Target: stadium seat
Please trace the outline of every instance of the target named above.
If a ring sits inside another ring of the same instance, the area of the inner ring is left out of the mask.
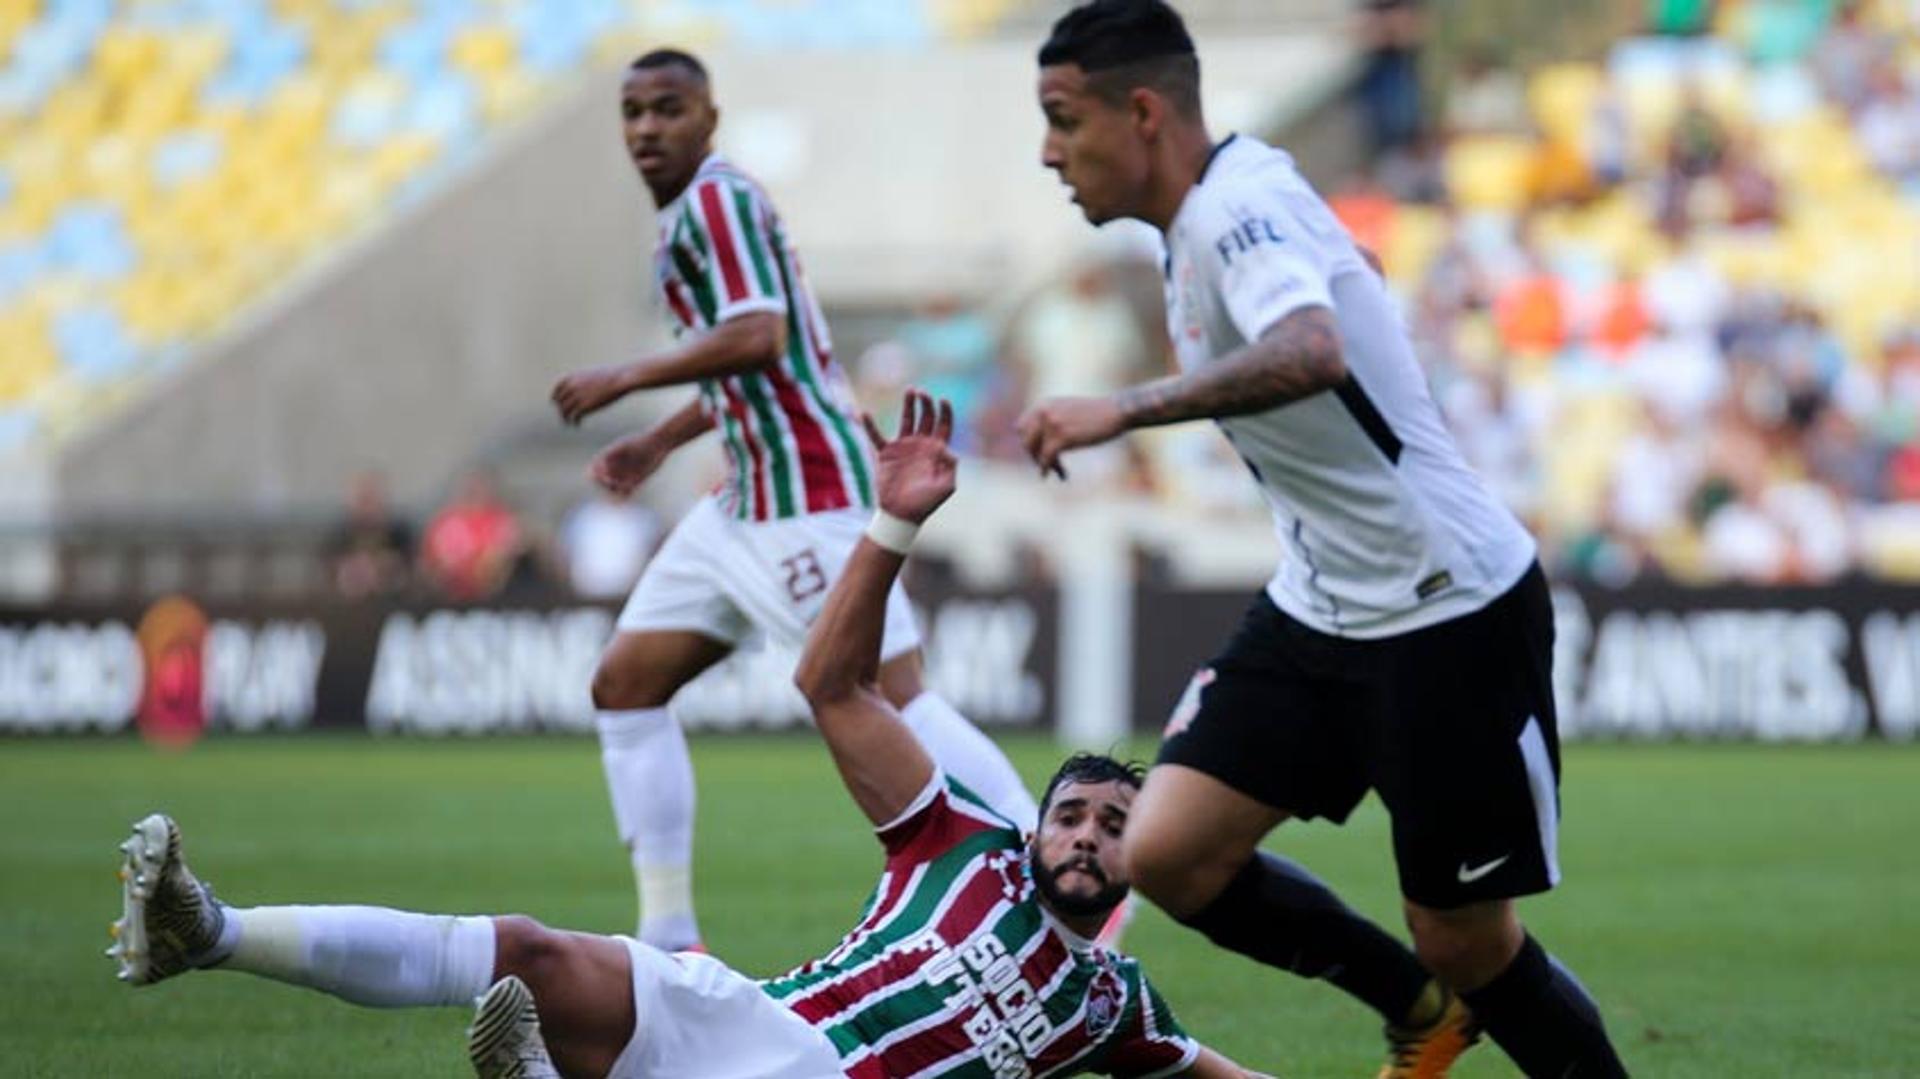
[[[59,422],[26,424],[26,429],[69,430],[99,393],[70,392],[68,374],[94,387],[138,369],[141,352],[173,354],[285,277],[302,259],[378,219],[382,206],[423,195],[470,155],[491,128],[521,116],[590,61],[624,55],[641,42],[669,37],[697,47],[723,40],[747,43],[905,47],[980,34],[1016,6],[1011,0],[584,0],[515,4],[460,0],[204,0],[119,4],[112,0],[6,0],[0,3],[0,334],[9,360],[0,399],[60,411]]]

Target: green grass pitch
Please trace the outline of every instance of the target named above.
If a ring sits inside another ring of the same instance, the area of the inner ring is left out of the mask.
[[[117,984],[101,951],[117,907],[116,846],[135,817],[162,808],[183,821],[191,861],[230,903],[359,902],[433,911],[529,913],[558,926],[626,931],[635,903],[627,868],[612,832],[595,745],[588,739],[415,742],[312,738],[208,743],[182,755],[159,755],[131,742],[0,742],[0,1073],[10,1076],[456,1076],[464,1073],[459,1010],[372,1011],[236,974],[197,974],[138,992]],[[1562,891],[1524,904],[1526,919],[1599,997],[1629,1066],[1641,1076],[1911,1076],[1920,1065],[1920,747],[1577,746],[1568,752]],[[813,740],[789,737],[695,739],[701,806],[696,889],[711,947],[746,973],[772,973],[824,951],[850,923],[877,871],[877,850]],[[1372,1075],[1381,1041],[1371,1014],[1322,983],[1300,981],[1229,956],[1149,910],[1128,938],[1191,1031],[1245,1062],[1291,1077]],[[1359,908],[1398,929],[1384,817],[1372,802],[1346,828],[1286,825],[1273,844],[1323,874]],[[1057,754],[1048,743],[1026,738],[1010,748],[1036,786]],[[1496,1049],[1479,1048],[1455,1074],[1486,1077],[1512,1074]]]

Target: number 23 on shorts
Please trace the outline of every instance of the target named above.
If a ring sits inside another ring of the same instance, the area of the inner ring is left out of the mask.
[[[794,604],[801,604],[825,592],[830,584],[813,548],[807,548],[779,563],[786,572],[786,586],[789,597]]]

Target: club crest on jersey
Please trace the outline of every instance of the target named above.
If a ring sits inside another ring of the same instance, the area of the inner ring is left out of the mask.
[[[1268,217],[1242,219],[1234,228],[1217,239],[1214,245],[1224,264],[1230,266],[1236,255],[1242,255],[1260,246],[1268,244],[1281,245],[1287,241]]]
[[[1090,1035],[1097,1039],[1112,1029],[1120,1018],[1123,989],[1119,978],[1112,970],[1103,968],[1094,975],[1088,986],[1086,1004],[1086,1025]]]
[[[1186,731],[1198,715],[1204,690],[1217,679],[1216,671],[1209,667],[1199,669],[1192,678],[1176,705],[1163,730],[1163,738],[1168,738]]]

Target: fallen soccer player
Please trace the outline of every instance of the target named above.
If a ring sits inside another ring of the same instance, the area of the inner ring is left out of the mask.
[[[447,917],[357,906],[234,907],[218,901],[182,859],[180,827],[161,813],[140,820],[123,849],[123,912],[110,950],[124,981],[145,986],[192,970],[237,971],[313,988],[361,1005],[389,1007],[478,1004],[467,1047],[481,1077],[612,1076],[630,1079],[791,1079],[1072,1075],[1242,1077],[1250,1074],[1187,1035],[1134,961],[1093,940],[1129,890],[1119,846],[1142,773],[1112,758],[1080,754],[1066,761],[1048,785],[1031,840],[939,770],[875,684],[889,593],[919,525],[954,492],[950,407],[910,392],[896,439],[879,436],[878,512],[813,626],[796,676],[850,794],[877,829],[886,864],[863,919],[832,951],[788,974],[765,981],[750,979],[709,955],[664,952],[631,938],[552,930],[526,917]]]

